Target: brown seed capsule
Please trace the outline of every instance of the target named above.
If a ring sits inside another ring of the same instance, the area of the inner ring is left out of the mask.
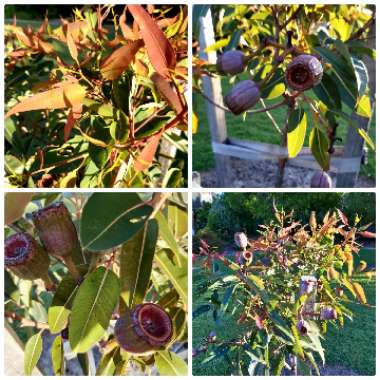
[[[7,238],[4,243],[5,249],[4,260],[5,258],[5,266],[20,278],[27,280],[34,280],[40,278],[46,280],[48,277],[48,270],[50,263],[48,255],[41,245],[30,235],[26,233],[17,233]]]
[[[332,180],[331,178],[326,172],[322,171],[317,171],[313,176],[311,180],[311,188],[332,188]]]
[[[289,87],[297,91],[305,91],[317,85],[321,82],[323,74],[323,68],[321,63],[315,56],[306,54],[302,54],[293,59],[287,67],[285,74],[286,81]]]
[[[69,212],[66,207],[62,202],[58,202],[37,211],[32,214],[32,220],[38,232],[39,237],[49,254],[53,256],[60,257],[71,256],[76,251],[81,250],[76,229]]]
[[[236,50],[231,50],[219,55],[217,61],[216,65],[219,72],[223,74],[230,74],[234,75],[242,72],[245,68],[245,60],[246,58],[243,52]]]
[[[256,83],[251,80],[245,80],[236,84],[231,90],[224,98],[224,101],[229,110],[236,115],[240,114],[246,111],[250,108],[254,106],[260,99],[261,95],[260,90]]]
[[[245,261],[245,262],[246,265],[250,265],[252,261],[253,257],[253,256],[252,252],[248,251],[244,251],[242,255]]]
[[[142,355],[147,355],[152,353],[163,347],[170,342],[173,332],[173,327],[171,317],[159,305],[151,303],[145,303],[136,306],[133,310],[127,310],[125,314],[117,320],[115,327],[115,337],[117,342],[124,350],[133,354]]]

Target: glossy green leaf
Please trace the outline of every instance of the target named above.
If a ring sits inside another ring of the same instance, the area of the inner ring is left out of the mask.
[[[327,107],[341,109],[341,100],[339,91],[337,91],[336,84],[328,73],[324,73],[321,83],[317,86],[312,89],[317,96]]]
[[[186,209],[182,208],[177,205],[172,204],[168,206],[168,222],[171,230],[176,239],[181,238],[187,234],[188,230],[188,215]]]
[[[186,363],[181,357],[176,354],[172,352],[164,351],[159,351],[154,354],[155,361],[158,371],[161,376],[186,376],[188,372],[188,368]]]
[[[290,115],[288,122],[288,131],[287,138],[288,152],[289,158],[293,158],[297,156],[303,146],[306,134],[307,121],[307,117],[303,109],[302,108],[294,110]]]
[[[183,309],[176,307],[175,308],[171,308],[169,311],[169,315],[171,316],[173,325],[173,334],[172,341],[176,341],[180,339],[184,332],[186,325],[186,313]]]
[[[64,352],[63,343],[61,335],[58,335],[54,340],[52,344],[51,351],[51,358],[53,370],[55,375],[62,376],[65,374],[64,357]]]
[[[54,295],[51,305],[48,310],[48,322],[50,331],[52,334],[56,334],[62,331],[67,325],[68,319],[71,312],[71,305],[77,290],[79,287],[76,282],[71,276],[72,275],[68,275],[63,278],[58,287]]]
[[[167,275],[180,296],[185,304],[187,304],[188,277],[187,274],[187,259],[181,257],[181,267],[178,266],[174,260],[174,258],[169,256],[169,253],[165,250],[161,250],[156,254],[155,259],[161,270]]]
[[[43,345],[41,333],[43,332],[42,331],[30,337],[25,346],[24,357],[24,375],[32,375],[33,370],[37,364],[42,352]]]
[[[158,212],[156,215],[156,220],[158,221],[159,227],[159,233],[161,238],[166,242],[167,246],[171,249],[178,259],[178,264],[181,265],[180,257],[186,258],[187,256],[185,252],[183,250],[178,244],[176,239],[168,223],[168,221],[162,212]],[[186,265],[187,267],[187,262]]]
[[[104,250],[112,248],[119,245],[128,240],[143,227],[145,221],[152,211],[152,207],[143,203],[137,194],[133,193],[116,193],[96,193],[90,196],[83,209],[80,230],[80,235],[83,248],[94,251]]]
[[[112,314],[118,302],[120,293],[120,285],[119,280],[115,273],[103,267],[99,267],[95,271],[88,275],[80,287],[75,297],[70,318],[69,333],[69,339],[71,347],[74,352],[81,353],[88,351],[104,334],[109,325]]]
[[[367,69],[363,61],[356,58],[351,58],[352,63],[355,73],[357,82],[358,90],[358,94],[359,96],[363,96],[367,89],[368,83],[369,81],[369,77]]]
[[[285,91],[286,87],[284,81],[284,75],[283,70],[279,69],[273,74],[273,75],[269,81],[269,82],[265,84],[261,90],[261,97],[266,99],[268,100],[276,98],[282,95]]]
[[[314,127],[310,134],[309,139],[309,145],[313,155],[317,161],[324,171],[328,171],[330,164],[330,159],[328,151],[329,147],[329,141],[326,133],[317,127]]]
[[[133,236],[130,240],[123,244],[120,256],[120,268],[121,296],[127,306],[131,308],[135,305],[142,303],[144,299],[149,286],[153,262],[158,236],[158,225],[157,221],[153,219],[146,222],[141,230]]]
[[[115,374],[116,366],[117,366],[116,362],[119,361],[120,357],[120,352],[119,354],[120,349],[117,347],[105,354],[104,354],[100,361],[96,371],[96,376],[112,376]]]

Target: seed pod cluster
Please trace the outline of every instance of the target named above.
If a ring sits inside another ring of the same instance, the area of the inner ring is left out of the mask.
[[[311,188],[332,188],[332,180],[330,176],[324,171],[317,171],[313,176],[311,180]]]
[[[243,52],[236,50],[231,50],[222,54],[218,57],[216,65],[219,72],[223,74],[229,74],[234,75],[240,73],[244,71],[245,67],[246,58]]]
[[[224,102],[228,109],[236,115],[238,115],[246,111],[250,108],[257,104],[260,99],[261,95],[260,90],[258,86],[254,81],[250,80],[245,80],[236,84],[224,98]]]
[[[128,309],[117,321],[115,328],[115,336],[117,343],[126,351],[138,355],[148,355],[166,346],[171,340],[173,332],[173,327],[171,318],[162,307],[156,304],[150,303],[139,304],[134,309]]]
[[[294,90],[299,91],[305,91],[317,85],[321,82],[323,74],[323,67],[321,63],[315,56],[306,54],[301,54],[293,59],[289,64],[286,69],[285,76],[288,86]]]
[[[27,280],[34,280],[39,278],[46,279],[50,262],[49,256],[42,246],[30,235],[27,233],[17,233],[12,235],[5,240],[5,266],[9,269],[16,275],[21,278]]]

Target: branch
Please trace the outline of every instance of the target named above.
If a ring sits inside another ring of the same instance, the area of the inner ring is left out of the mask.
[[[39,322],[34,321],[20,316],[18,315],[14,312],[5,311],[4,314],[6,318],[9,318],[15,321],[17,321],[21,322],[21,326],[24,327],[34,327],[40,329],[49,329],[49,325],[47,323]]]
[[[349,39],[345,42],[348,42],[359,38],[366,30],[366,29],[370,29],[375,23],[376,19],[376,14],[374,14],[365,24],[349,37]]]

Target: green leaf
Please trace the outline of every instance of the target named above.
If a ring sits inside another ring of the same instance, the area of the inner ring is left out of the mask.
[[[313,155],[317,161],[324,171],[329,170],[330,163],[330,159],[328,151],[329,145],[329,141],[326,134],[320,129],[316,125],[312,130],[309,137],[309,145]]]
[[[367,134],[365,130],[361,128],[357,128],[357,130],[358,134],[362,137],[367,145],[373,150],[376,150],[375,145],[373,141],[369,135]]]
[[[35,368],[42,352],[43,344],[41,335],[43,330],[40,331],[40,332],[30,337],[25,346],[24,357],[24,374],[28,376],[32,374],[33,369]]]
[[[181,257],[181,268],[170,258],[165,250],[160,250],[156,255],[155,259],[161,270],[167,275],[180,296],[186,305],[188,300],[187,297],[188,284],[187,267],[187,260]]]
[[[186,376],[188,372],[187,364],[181,357],[176,354],[172,352],[164,351],[159,351],[154,354],[155,361],[158,371],[161,376]]]
[[[51,351],[51,357],[53,370],[55,375],[62,376],[65,374],[64,358],[64,354],[63,343],[61,335],[58,335],[54,340],[52,344]]]
[[[67,275],[67,276],[63,278],[56,291],[53,298],[51,305],[48,310],[48,319],[49,329],[52,334],[56,334],[62,331],[67,325],[68,319],[71,312],[71,305],[77,290],[79,286],[76,282],[71,275]]]
[[[128,240],[143,227],[146,219],[152,211],[151,206],[144,204],[136,193],[95,193],[90,196],[83,209],[80,230],[80,235],[83,248],[88,250],[97,251],[109,249],[119,245]]]
[[[276,98],[282,95],[285,91],[286,87],[284,81],[284,75],[283,70],[279,69],[273,74],[268,83],[265,84],[261,90],[261,97],[268,100]]]
[[[153,262],[158,236],[158,224],[156,220],[148,220],[141,230],[122,246],[120,257],[120,266],[121,296],[128,308],[132,308],[133,306],[143,302],[149,286]]]
[[[105,354],[103,356],[101,359],[96,371],[96,376],[113,376],[115,373],[116,368],[118,360],[116,359],[120,359],[120,351],[119,347],[117,347]]]
[[[156,215],[156,220],[158,221],[160,237],[165,241],[168,247],[172,250],[175,255],[180,266],[181,264],[181,258],[187,258],[187,254],[183,250],[178,244],[176,239],[170,227],[166,218],[162,212],[158,212]],[[187,262],[183,265],[187,266]]]
[[[169,314],[171,317],[173,325],[173,331],[172,342],[179,340],[182,336],[184,332],[186,325],[186,312],[182,309],[178,307],[177,307],[169,309]]]
[[[336,84],[328,73],[324,73],[321,83],[317,86],[313,88],[314,92],[321,101],[329,108],[334,108],[341,109],[341,100],[339,91],[337,91]]]
[[[120,292],[120,285],[118,277],[112,271],[100,266],[95,271],[88,275],[82,284],[81,284],[74,301],[71,314],[69,328],[69,339],[71,347],[74,352],[81,353],[88,351],[104,334],[108,327],[113,312],[118,303]]]
[[[362,95],[359,99],[356,113],[361,116],[366,118],[370,119],[372,114],[371,110],[371,106],[370,97],[367,95]]]
[[[368,83],[369,81],[369,77],[367,69],[363,61],[356,58],[351,58],[352,63],[356,77],[358,90],[358,95],[361,96],[366,92]]]
[[[179,205],[170,204],[168,207],[168,222],[170,229],[173,233],[176,239],[181,238],[187,234],[188,230],[188,220],[187,213],[185,209],[178,206]]]
[[[288,152],[289,158],[293,158],[297,156],[303,146],[306,134],[307,121],[307,117],[303,109],[301,108],[295,110],[290,114],[288,122],[288,129],[287,138]]]

